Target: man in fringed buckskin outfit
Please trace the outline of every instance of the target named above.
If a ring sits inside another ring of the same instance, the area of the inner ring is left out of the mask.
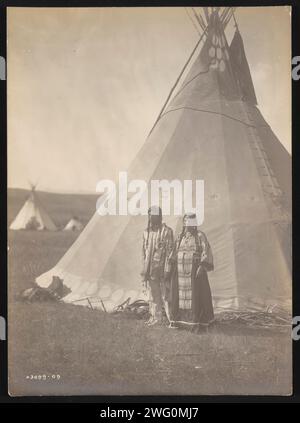
[[[169,286],[170,282],[165,277],[165,270],[168,265],[167,261],[170,256],[173,249],[173,233],[172,229],[162,222],[162,211],[160,207],[156,206],[151,206],[148,211],[148,225],[143,234],[143,246],[142,250],[143,268],[141,273],[144,285],[147,290],[149,299],[150,320],[146,323],[150,326],[163,323],[163,318],[164,310],[169,320],[169,309],[170,305],[169,292]]]

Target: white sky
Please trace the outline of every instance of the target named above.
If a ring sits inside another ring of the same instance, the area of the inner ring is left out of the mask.
[[[102,178],[113,178],[118,172],[126,169],[146,138],[173,84],[199,37],[183,8],[95,8],[67,9],[9,8],[8,16],[8,186],[28,188],[28,181],[39,184],[37,189],[62,192],[95,192],[96,182]],[[288,151],[291,151],[291,135],[290,16],[288,7],[239,8],[236,14],[251,69],[260,108],[265,118]],[[233,28],[229,27],[227,33],[230,42]]]

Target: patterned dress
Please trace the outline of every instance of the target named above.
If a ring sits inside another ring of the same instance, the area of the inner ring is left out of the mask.
[[[211,292],[208,279],[207,272],[213,270],[213,258],[211,249],[207,239],[204,233],[199,230],[193,234],[188,231],[178,238],[174,250],[170,259],[173,263],[172,280],[172,301],[171,320],[181,323],[191,325],[208,324],[212,322],[214,317]]]

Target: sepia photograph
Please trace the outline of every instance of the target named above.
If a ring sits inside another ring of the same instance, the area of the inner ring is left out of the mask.
[[[165,395],[292,395],[292,157],[291,132],[291,6],[247,7],[212,7],[125,7],[65,8],[9,7],[7,11],[7,138],[8,328],[8,383],[10,396]]]

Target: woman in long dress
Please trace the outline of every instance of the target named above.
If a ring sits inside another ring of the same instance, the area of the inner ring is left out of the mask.
[[[170,327],[176,327],[184,325],[192,328],[210,324],[214,319],[214,315],[211,292],[209,284],[207,272],[214,270],[213,258],[211,248],[205,234],[197,228],[196,214],[186,214],[183,219],[183,229],[176,242],[170,260],[172,264],[170,277],[171,279],[171,315],[172,321]]]

